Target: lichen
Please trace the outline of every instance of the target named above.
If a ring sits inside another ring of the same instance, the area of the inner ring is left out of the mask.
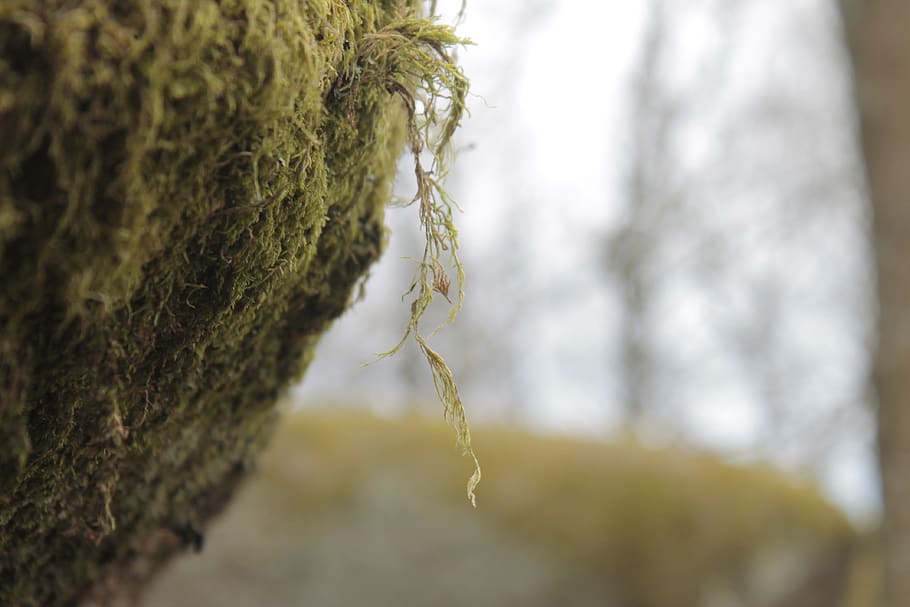
[[[449,92],[463,103],[464,81],[445,50],[458,42],[452,32],[418,16],[415,2],[308,0],[8,0],[0,5],[0,312],[0,604],[37,605],[68,604],[138,556],[149,537],[175,527],[201,523],[221,506],[270,434],[278,392],[303,372],[321,332],[347,307],[353,287],[382,250],[382,214],[401,147],[429,140],[438,159],[461,114],[446,107],[436,116],[428,104],[422,120],[400,99],[440,98]],[[445,215],[446,199],[430,198],[444,214],[421,219],[455,253],[455,232]],[[464,417],[456,394],[446,401],[459,425]],[[425,171],[431,188],[442,170],[441,165]],[[431,243],[424,264],[439,258]],[[443,124],[440,140],[431,135],[434,123]]]

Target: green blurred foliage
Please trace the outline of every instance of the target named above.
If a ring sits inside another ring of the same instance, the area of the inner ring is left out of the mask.
[[[297,414],[286,420],[255,476],[227,515],[211,530],[208,555],[186,557],[151,590],[146,605],[230,605],[259,596],[268,605],[469,605],[607,605],[619,607],[859,607],[870,604],[878,570],[870,551],[844,516],[813,489],[765,467],[735,467],[706,454],[672,448],[648,449],[628,438],[609,444],[491,429],[475,430],[475,444],[485,472],[476,510],[466,503],[460,488],[472,462],[453,454],[446,426],[419,418],[394,420],[350,411]]]

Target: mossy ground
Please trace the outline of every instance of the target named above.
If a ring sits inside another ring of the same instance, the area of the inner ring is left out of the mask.
[[[418,17],[416,2],[307,0],[7,0],[0,4],[0,373],[0,605],[67,605],[86,591],[113,591],[132,563],[155,560],[175,547],[176,530],[196,527],[221,506],[271,431],[277,393],[304,371],[317,338],[348,305],[352,289],[383,248],[382,212],[402,146],[422,140],[405,100],[440,81],[438,94],[457,70],[444,58],[453,33]],[[393,31],[394,48],[376,37]]]
[[[629,439],[608,444],[475,427],[485,471],[484,493],[473,511],[455,488],[470,465],[447,448],[451,435],[445,425],[417,417],[390,419],[334,408],[288,416],[237,505],[212,529],[210,553],[189,556],[154,591],[155,605],[165,605],[186,586],[196,586],[193,597],[209,596],[205,589],[224,586],[224,573],[237,571],[244,584],[276,596],[275,605],[301,604],[309,596],[317,604],[500,605],[614,605],[626,607],[703,607],[707,605],[745,605],[755,607],[872,607],[864,580],[870,567],[848,565],[857,552],[858,538],[848,521],[813,489],[766,467],[731,466],[710,455],[673,448],[649,449]],[[350,576],[331,577],[332,563],[357,577],[357,584],[346,583]],[[459,532],[434,530],[428,519],[454,526]],[[376,560],[405,562],[401,567],[371,563]],[[507,588],[522,599],[502,600]],[[367,531],[375,527],[392,528],[394,532]]]

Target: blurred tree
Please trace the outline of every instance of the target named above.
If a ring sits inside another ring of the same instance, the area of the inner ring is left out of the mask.
[[[900,0],[841,0],[849,48],[853,66],[870,205],[873,213],[873,231],[879,295],[878,340],[873,377],[878,399],[878,441],[884,505],[883,535],[885,604],[889,607],[904,605],[910,596],[910,401],[910,252],[910,79],[908,75],[910,60],[910,3]]]
[[[625,423],[635,428],[640,423],[650,398],[655,363],[649,336],[651,306],[654,298],[654,280],[650,273],[661,234],[666,227],[663,217],[670,206],[661,187],[669,175],[667,142],[677,108],[660,95],[659,87],[660,79],[659,70],[665,38],[664,3],[659,0],[651,3],[637,74],[632,87],[632,122],[633,128],[629,166],[627,170],[625,215],[607,239],[606,270],[617,292],[621,319],[619,325],[619,356],[620,400]]]
[[[868,302],[859,286],[865,278],[862,201],[856,190],[858,170],[849,139],[839,138],[833,128],[849,113],[838,31],[821,7],[780,9],[756,0],[734,2],[650,0],[647,5],[634,74],[630,82],[623,151],[626,162],[619,215],[607,231],[604,269],[618,318],[607,334],[616,349],[612,373],[622,414],[629,425],[689,439],[707,440],[741,455],[765,457],[812,472],[828,474],[831,453],[849,441],[861,442],[855,427],[865,421],[864,347]],[[781,51],[766,53],[768,35]],[[788,29],[767,25],[776,18]],[[763,25],[745,30],[742,25],[755,22]]]
[[[711,111],[725,83],[729,47],[735,39],[737,6],[728,2],[715,7],[710,2],[697,4],[696,11],[709,7],[727,34],[720,43],[720,49],[703,62],[694,82],[683,90],[674,90],[671,73],[678,68],[678,30],[673,19],[686,13],[679,5],[665,0],[649,0],[635,73],[629,85],[628,138],[628,157],[623,185],[621,216],[606,234],[604,271],[618,309],[618,326],[610,329],[608,341],[619,342],[616,369],[620,407],[624,423],[636,429],[666,404],[660,393],[661,384],[668,378],[674,356],[660,340],[660,305],[670,277],[675,274],[679,263],[667,245],[681,234],[710,261],[708,265],[717,265],[723,253],[715,234],[699,216],[700,189],[717,171],[690,171],[682,166],[680,146],[700,113]]]

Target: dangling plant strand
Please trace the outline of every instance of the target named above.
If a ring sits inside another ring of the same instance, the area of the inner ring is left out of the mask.
[[[464,270],[458,255],[458,236],[453,215],[458,206],[442,185],[446,175],[452,137],[465,113],[468,81],[450,54],[450,48],[471,43],[457,36],[451,27],[405,13],[401,19],[372,34],[364,36],[357,60],[351,70],[349,112],[353,117],[359,87],[378,84],[402,99],[408,115],[408,146],[413,159],[417,190],[409,204],[416,204],[425,239],[424,250],[413,279],[404,297],[411,297],[411,314],[402,339],[391,349],[378,355],[380,359],[396,354],[412,336],[430,366],[436,391],[444,407],[445,418],[455,431],[459,448],[474,461],[474,471],[467,484],[467,496],[476,505],[475,489],[481,478],[480,466],[472,448],[469,428],[453,373],[441,355],[431,348],[420,327],[421,320],[438,293],[450,303],[447,319],[431,332],[431,336],[454,321],[464,299]],[[446,264],[454,270],[456,294],[450,294],[452,283]],[[430,159],[429,169],[425,165],[425,159]]]

